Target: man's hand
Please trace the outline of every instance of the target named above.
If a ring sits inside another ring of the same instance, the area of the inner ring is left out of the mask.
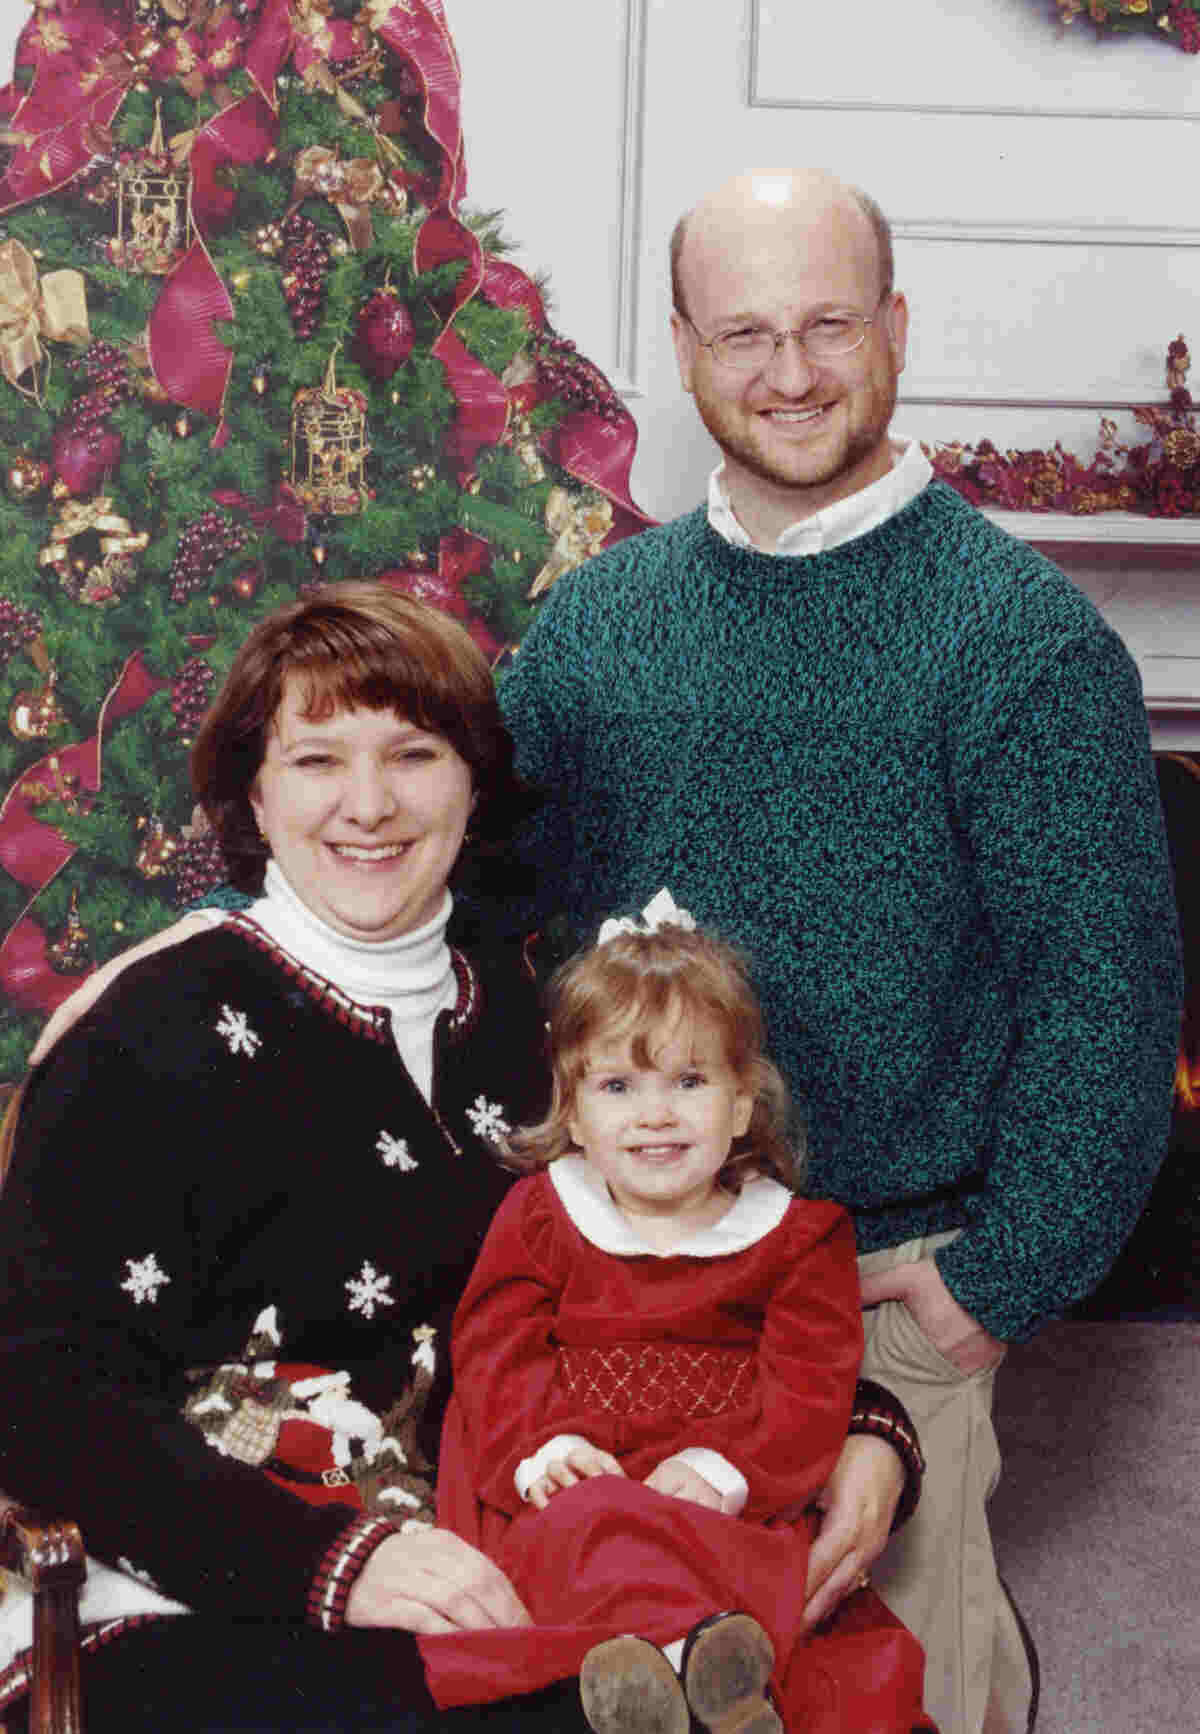
[[[555,1493],[584,1479],[604,1475],[623,1475],[624,1471],[618,1461],[609,1454],[589,1445],[573,1447],[561,1458],[551,1460],[537,1480],[531,1483],[526,1494],[527,1501],[538,1509],[544,1509]]]
[[[184,916],[170,926],[111,958],[86,978],[54,1012],[41,1031],[30,1057],[30,1066],[39,1063],[95,1002],[128,965],[204,930],[210,925],[206,917],[193,914]]]
[[[688,1500],[719,1512],[722,1508],[722,1495],[689,1465],[676,1458],[668,1458],[658,1465],[645,1480],[646,1486],[668,1496]]]
[[[508,1579],[490,1560],[448,1530],[424,1526],[388,1538],[376,1548],[352,1586],[345,1609],[347,1625],[385,1627],[425,1634],[531,1625],[531,1618]]]
[[[945,1284],[933,1258],[923,1258],[862,1279],[862,1306],[866,1308],[890,1299],[903,1301],[928,1341],[966,1377],[998,1364],[1004,1356],[1006,1344],[990,1335],[978,1321],[961,1307]]]
[[[805,1626],[811,1628],[830,1616],[844,1598],[859,1586],[861,1578],[883,1551],[905,1482],[905,1469],[899,1454],[885,1441],[874,1436],[853,1434],[847,1438],[834,1470],[816,1502],[823,1515],[820,1528],[810,1550],[806,1591]]]

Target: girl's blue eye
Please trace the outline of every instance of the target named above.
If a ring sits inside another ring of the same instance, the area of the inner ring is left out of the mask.
[[[690,1089],[702,1087],[707,1081],[704,1074],[698,1072],[684,1073],[680,1081],[683,1088]]]

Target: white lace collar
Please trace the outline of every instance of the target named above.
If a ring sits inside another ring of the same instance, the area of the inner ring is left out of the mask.
[[[604,1181],[596,1169],[580,1156],[565,1156],[551,1163],[548,1174],[563,1208],[585,1239],[603,1251],[620,1256],[717,1257],[737,1252],[757,1242],[780,1223],[793,1196],[778,1180],[757,1175],[748,1178],[726,1214],[716,1223],[698,1231],[666,1252],[647,1244],[613,1202]]]

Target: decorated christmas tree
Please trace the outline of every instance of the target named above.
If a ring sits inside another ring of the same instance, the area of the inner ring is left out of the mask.
[[[18,44],[14,81],[0,97],[0,683],[0,1011],[0,1082],[16,1080],[43,1019],[96,963],[161,925],[225,875],[219,852],[190,798],[186,756],[197,721],[251,623],[316,582],[375,575],[460,617],[499,669],[561,572],[646,523],[627,491],[636,429],[603,375],[552,329],[540,287],[505,261],[498,218],[466,207],[457,62],[441,0],[103,0],[41,0]]]

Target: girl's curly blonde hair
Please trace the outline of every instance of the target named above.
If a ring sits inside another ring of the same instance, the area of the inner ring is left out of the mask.
[[[589,1048],[599,1040],[629,1039],[635,1065],[649,1065],[665,1037],[683,1018],[716,1032],[726,1061],[755,1102],[747,1132],[735,1141],[717,1182],[735,1192],[748,1172],[766,1173],[795,1188],[802,1161],[787,1134],[788,1092],[782,1076],[764,1052],[764,1023],[745,960],[733,947],[705,932],[668,924],[651,932],[624,932],[571,957],[552,977],[548,990],[548,1037],[553,1095],[545,1119],[510,1136],[508,1151],[512,1166],[524,1172],[547,1164],[574,1149],[568,1128]]]

